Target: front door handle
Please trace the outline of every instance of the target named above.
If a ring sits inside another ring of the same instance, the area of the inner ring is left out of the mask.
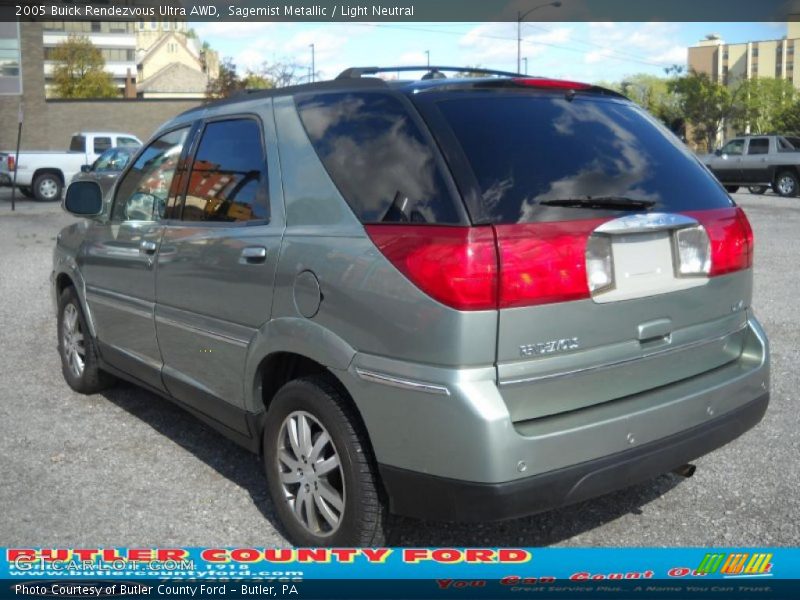
[[[150,255],[154,255],[157,249],[157,245],[156,242],[148,240],[143,240],[140,244],[140,252],[144,254]]]
[[[241,264],[259,264],[265,262],[267,255],[267,251],[265,247],[261,246],[252,246],[250,247],[246,247],[242,250],[239,262]]]

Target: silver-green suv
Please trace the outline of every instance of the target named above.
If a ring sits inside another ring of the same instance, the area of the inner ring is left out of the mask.
[[[331,82],[246,94],[191,110],[167,122],[134,158],[106,199],[93,182],[75,182],[67,191],[66,210],[87,217],[59,234],[52,279],[58,310],[58,337],[65,379],[76,392],[96,393],[118,376],[169,398],[263,457],[269,490],[288,538],[296,544],[345,546],[382,544],[387,513],[460,521],[511,518],[583,500],[677,468],[739,436],[761,419],[769,400],[768,342],[751,310],[753,238],[746,216],[691,153],[645,111],[615,93],[585,84],[519,76],[445,78],[434,68],[422,80],[388,82],[370,75],[379,69],[350,69]]]

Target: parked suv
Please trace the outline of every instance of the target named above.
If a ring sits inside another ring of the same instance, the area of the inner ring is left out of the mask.
[[[52,277],[64,378],[75,391],[94,394],[120,377],[173,400],[263,458],[269,490],[288,539],[297,544],[346,546],[383,544],[387,512],[441,520],[494,520],[516,517],[596,496],[681,467],[742,434],[761,420],[769,400],[768,342],[751,309],[753,238],[746,216],[684,145],[642,109],[614,92],[585,84],[519,76],[447,79],[435,68],[421,80],[385,82],[372,69],[349,69],[334,81],[247,94],[192,110],[169,121],[131,162],[104,203],[96,182],[74,182],[67,191],[65,209],[89,218],[66,228],[58,236]]]

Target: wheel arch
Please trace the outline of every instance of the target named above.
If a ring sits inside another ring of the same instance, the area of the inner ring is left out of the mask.
[[[31,181],[31,186],[38,176],[45,174],[52,174],[57,176],[61,181],[62,186],[65,185],[65,178],[63,173],[60,169],[52,167],[43,167],[34,171]]]

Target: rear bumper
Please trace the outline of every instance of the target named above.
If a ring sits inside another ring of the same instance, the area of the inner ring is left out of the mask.
[[[753,400],[723,415],[681,432],[626,451],[511,482],[491,484],[471,482],[439,477],[380,464],[380,472],[389,497],[392,512],[424,519],[456,521],[487,521],[508,519],[545,511],[598,496],[669,471],[716,449],[733,440],[758,423],[766,412],[770,393],[766,392]]]

